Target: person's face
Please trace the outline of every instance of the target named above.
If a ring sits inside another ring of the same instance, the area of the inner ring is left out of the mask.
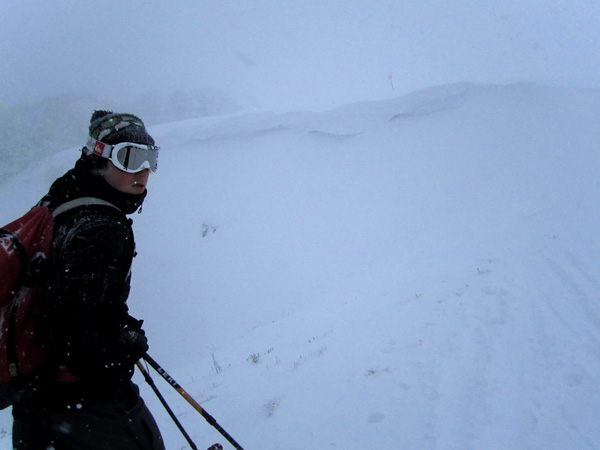
[[[103,177],[111,187],[121,192],[129,194],[142,194],[146,188],[149,179],[150,171],[148,168],[135,173],[129,173],[119,169],[110,161],[107,162],[106,168],[102,173]]]

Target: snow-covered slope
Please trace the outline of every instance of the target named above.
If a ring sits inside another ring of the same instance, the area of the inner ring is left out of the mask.
[[[598,236],[600,185],[600,91],[552,88],[533,85],[485,86],[457,84],[433,88],[389,101],[353,104],[325,113],[252,114],[179,122],[156,127],[151,131],[162,148],[159,172],[152,177],[142,215],[134,217],[138,249],[130,307],[145,322],[153,355],[245,449],[590,449],[600,447],[597,413],[600,408],[600,243]],[[0,223],[24,212],[78,156],[74,149],[62,152],[0,186]],[[224,439],[156,375],[157,383],[200,448]],[[137,378],[172,450],[187,445],[140,377]],[[0,449],[10,449],[10,413],[0,414]]]

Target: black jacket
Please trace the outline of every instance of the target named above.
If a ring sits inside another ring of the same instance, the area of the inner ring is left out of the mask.
[[[125,217],[141,207],[145,194],[139,195],[124,194],[110,187],[86,159],[82,157],[73,169],[55,181],[42,202],[53,208],[69,200],[82,197],[95,197],[110,202],[121,210],[106,206],[94,205],[75,208],[57,216],[55,224],[51,271],[42,291],[41,309],[36,315],[36,331],[39,342],[48,352],[50,361],[76,377],[79,381],[59,383],[42,394],[59,402],[81,402],[88,398],[102,396],[128,382],[132,375],[135,363],[146,349],[138,343],[122,339],[126,329],[141,332],[141,323],[129,315],[126,301],[129,293],[130,270],[135,251],[134,238],[130,220]]]

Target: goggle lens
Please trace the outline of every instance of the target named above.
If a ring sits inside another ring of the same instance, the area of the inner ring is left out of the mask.
[[[157,171],[158,147],[149,145],[145,145],[130,143],[117,144],[113,147],[110,159],[120,170],[131,173],[135,173],[145,169],[149,169],[153,172]]]

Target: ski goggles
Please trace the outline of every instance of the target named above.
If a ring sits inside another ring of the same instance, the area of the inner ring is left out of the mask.
[[[153,172],[157,171],[158,150],[159,146],[141,144],[126,142],[113,145],[109,145],[90,137],[86,146],[89,153],[108,159],[119,169],[128,173],[135,173],[147,169]]]

